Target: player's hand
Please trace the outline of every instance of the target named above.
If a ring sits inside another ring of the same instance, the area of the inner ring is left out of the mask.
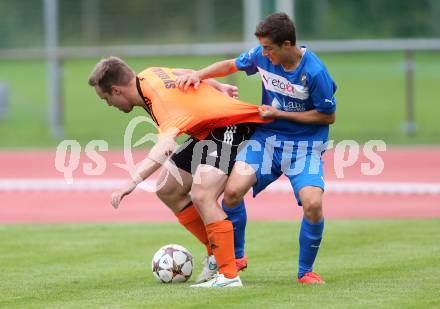
[[[235,98],[237,99],[239,94],[238,89],[239,88],[233,85],[227,84],[221,84],[219,90],[223,93],[233,98]]]
[[[278,111],[275,107],[266,105],[262,105],[258,107],[258,110],[261,118],[266,119],[272,119],[277,117]]]
[[[137,185],[136,184],[134,181],[132,181],[123,185],[123,186],[120,190],[113,192],[111,198],[111,202],[112,206],[116,209],[118,208],[122,200],[125,196],[129,194],[135,189]]]
[[[184,91],[187,91],[192,84],[196,90],[198,88],[201,82],[201,80],[196,71],[195,73],[179,75],[176,79],[176,86],[180,89]]]

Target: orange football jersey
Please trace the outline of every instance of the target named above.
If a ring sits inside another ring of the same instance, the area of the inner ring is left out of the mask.
[[[186,133],[199,139],[204,139],[213,128],[247,122],[264,123],[270,120],[263,120],[259,115],[257,106],[234,99],[222,93],[206,83],[201,83],[197,91],[192,87],[186,92],[181,91],[175,84],[176,77],[170,68],[151,67],[138,74],[137,84],[138,88],[147,104],[148,111],[153,119],[159,127],[159,132],[164,132],[171,128],[178,128],[179,134]]]

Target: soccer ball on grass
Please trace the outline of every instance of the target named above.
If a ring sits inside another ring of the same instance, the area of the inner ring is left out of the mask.
[[[163,283],[168,283],[185,282],[191,277],[193,266],[192,255],[187,249],[182,246],[174,244],[170,244],[162,247],[154,254],[152,261],[152,271],[156,279]]]

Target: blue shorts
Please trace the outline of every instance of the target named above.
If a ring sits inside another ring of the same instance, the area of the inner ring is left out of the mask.
[[[243,161],[252,166],[256,173],[256,182],[253,187],[253,195],[254,197],[283,174],[289,178],[297,202],[301,207],[301,201],[299,196],[299,192],[303,187],[308,186],[320,187],[324,191],[323,166],[323,162],[321,157],[325,150],[326,144],[322,141],[305,141],[298,140],[294,141],[285,136],[271,132],[261,130],[257,129],[250,139],[241,149],[235,161]]]

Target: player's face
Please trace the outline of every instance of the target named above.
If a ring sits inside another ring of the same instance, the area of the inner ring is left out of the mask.
[[[259,38],[260,44],[262,46],[263,50],[262,52],[263,56],[268,57],[272,64],[276,65],[283,64],[286,60],[289,54],[289,51],[285,43],[280,46],[272,42],[270,38],[261,37],[263,38]]]
[[[268,57],[272,64],[276,65],[280,64],[280,60],[281,47],[271,41],[271,39],[262,37],[263,38],[259,38],[260,43],[263,49],[262,53],[264,57]]]
[[[126,113],[130,112],[133,108],[133,106],[127,99],[123,94],[123,91],[117,86],[113,86],[112,89],[112,94],[102,91],[99,86],[95,87],[96,92],[99,97],[107,102],[108,106],[113,106]]]

